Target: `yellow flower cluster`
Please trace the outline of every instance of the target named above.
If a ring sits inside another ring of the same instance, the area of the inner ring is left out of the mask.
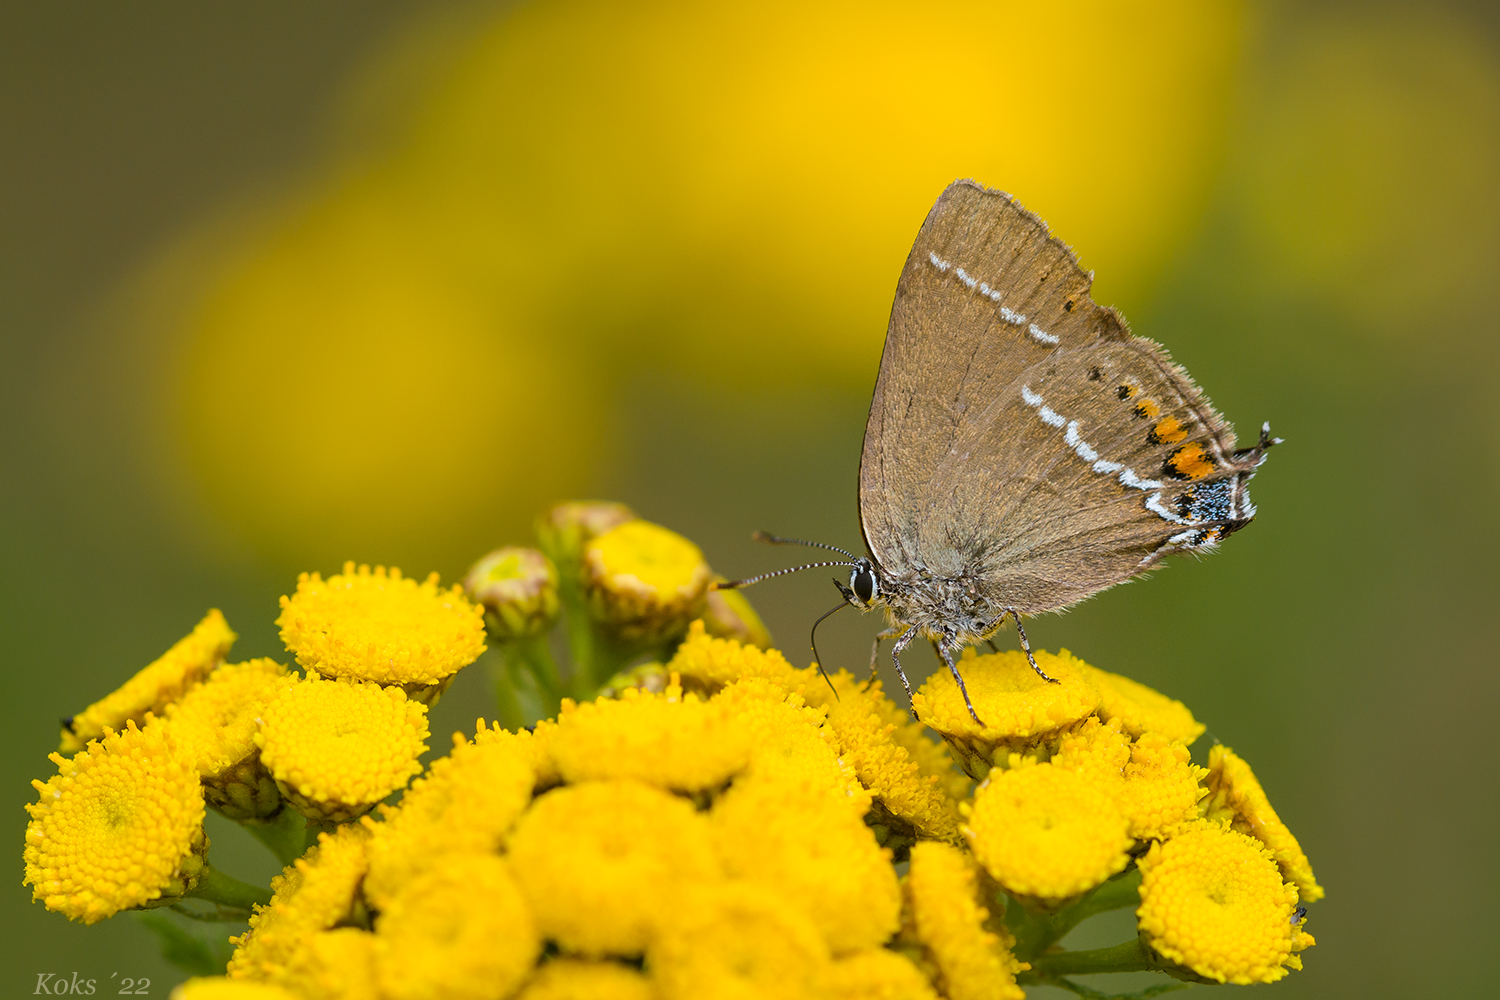
[[[116,691],[75,716],[63,731],[62,748],[72,759],[54,753],[58,776],[33,783],[40,795],[27,830],[26,881],[48,908],[90,923],[124,909],[173,901],[195,890],[205,869],[204,803],[235,820],[263,826],[283,817],[286,804],[316,822],[345,822],[363,814],[422,770],[416,759],[426,750],[426,705],[407,696],[408,685],[430,699],[437,689],[421,682],[448,675],[483,649],[480,613],[461,594],[438,591],[434,579],[421,586],[381,568],[352,574],[323,620],[356,623],[359,628],[328,627],[339,642],[310,643],[311,647],[348,649],[359,636],[368,655],[404,650],[388,685],[313,675],[300,679],[272,659],[223,663],[234,636],[218,611],[211,611],[190,633]],[[291,604],[301,608],[300,627],[315,628],[318,612],[293,603],[315,589],[305,575]],[[380,622],[397,639],[384,643],[370,622]]]
[[[586,986],[660,998],[715,996],[934,996],[931,983],[907,955],[887,948],[902,925],[903,899],[892,855],[865,820],[879,794],[864,784],[848,753],[858,748],[800,693],[817,674],[787,668],[781,683],[754,671],[705,695],[684,690],[674,676],[659,694],[631,688],[617,700],[565,705],[559,718],[518,734],[480,725],[473,741],[461,738],[393,808],[339,828],[275,882],[276,895],[242,939],[228,972],[233,979],[273,984],[303,996],[351,995],[347,983],[367,983],[377,996],[573,996]],[[674,660],[709,674],[730,659],[785,665],[780,655],[708,637],[700,624]],[[885,740],[886,760],[902,757],[889,725],[873,717],[847,731]],[[901,773],[912,787],[935,788],[909,761]],[[341,975],[347,978],[342,994],[321,988]],[[865,694],[866,712],[883,696]],[[978,909],[972,883],[963,890]],[[858,688],[850,683],[850,714]]]
[[[1208,980],[1241,983],[1274,981],[1301,964],[1296,953],[1312,943],[1295,914],[1299,896],[1311,902],[1322,894],[1295,839],[1277,817],[1248,767],[1224,747],[1212,748],[1208,769],[1192,764],[1188,745],[1203,730],[1185,707],[1133,681],[1095,669],[1067,653],[1036,653],[1038,663],[1057,683],[1043,682],[1020,652],[976,656],[971,649],[961,665],[969,693],[986,724],[973,721],[950,674],[936,673],[913,698],[914,709],[943,735],[971,775],[984,778],[962,807],[966,821],[961,829],[975,859],[1006,894],[1033,910],[1056,913],[1120,873],[1137,857],[1143,877],[1138,915],[1142,938],[1162,958]]]
[[[538,531],[548,551],[500,549],[479,563],[469,581],[483,602],[508,683],[531,679],[533,705],[551,703],[533,727],[480,724],[422,773],[429,703],[484,648],[484,611],[455,590],[347,564],[342,575],[303,575],[277,620],[306,677],[268,659],[222,663],[232,635],[217,612],[118,692],[79,715],[64,741],[99,729],[27,807],[26,879],[49,908],[91,923],[125,908],[170,903],[189,893],[222,902],[230,881],[207,865],[204,802],[255,830],[288,864],[256,907],[225,976],[182,985],[177,998],[828,998],[828,1000],[1019,1000],[1030,983],[1066,984],[1073,972],[1148,967],[1187,979],[1269,983],[1297,968],[1312,943],[1298,903],[1323,895],[1302,852],[1248,766],[1227,747],[1194,765],[1188,747],[1204,729],[1182,704],[1063,652],[1035,654],[1055,683],[1043,682],[1020,653],[967,653],[961,665],[979,724],[948,673],[935,674],[911,699],[919,724],[877,682],[795,666],[768,645],[753,610],[705,590],[712,576],[699,551],[679,536],[604,503],[555,508]],[[1077,919],[1123,905],[1137,907],[1138,934],[1102,957],[1055,946]],[[546,626],[566,614],[570,641],[594,660],[563,676],[549,658]],[[629,667],[632,657],[658,652],[666,662]]]

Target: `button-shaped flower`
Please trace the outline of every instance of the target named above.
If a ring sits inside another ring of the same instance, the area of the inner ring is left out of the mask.
[[[340,573],[323,580],[318,573],[300,575],[295,594],[281,597],[281,613],[277,620],[283,641],[301,666],[326,677],[341,677],[403,687],[410,694],[428,701],[439,694],[457,671],[477,659],[485,649],[483,611],[468,601],[459,586],[441,590],[435,572],[421,583],[402,576],[397,568],[358,566],[349,561]]]
[[[89,925],[122,910],[180,898],[202,875],[207,844],[203,831],[204,804],[196,767],[159,723],[140,731],[132,720],[123,732],[110,732],[70,759],[53,753],[59,773],[47,782],[33,781],[40,801],[26,807],[32,818],[26,830],[25,881],[47,908]]]
[[[1205,824],[1155,846],[1138,862],[1143,873],[1137,917],[1142,937],[1160,954],[1208,979],[1237,984],[1272,982],[1285,976],[1288,967],[1301,968],[1297,952],[1314,942],[1293,918],[1298,896],[1294,887],[1284,882],[1270,851],[1254,838],[1216,824]]]
[[[345,680],[324,680],[314,675],[289,686],[265,711],[264,724],[256,736],[262,761],[274,777],[282,794],[308,818],[344,822],[363,814],[422,770],[417,758],[428,748],[424,742],[428,734],[426,706],[409,699],[401,689]]]

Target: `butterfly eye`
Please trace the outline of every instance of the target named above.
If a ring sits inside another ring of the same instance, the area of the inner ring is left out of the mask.
[[[872,568],[866,563],[862,562],[851,572],[850,586],[861,603],[869,604],[878,593],[878,583]]]

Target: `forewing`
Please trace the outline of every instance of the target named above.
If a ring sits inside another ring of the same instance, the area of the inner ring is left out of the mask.
[[[951,530],[978,536],[988,520],[981,506],[967,505],[957,519],[949,512],[952,484],[938,486],[940,470],[952,467],[956,443],[974,433],[973,422],[1007,392],[1017,393],[1018,376],[1040,362],[1097,344],[1129,342],[1129,332],[1115,311],[1097,306],[1088,295],[1092,279],[1065,245],[1049,235],[1046,224],[1004,195],[969,181],[957,181],[943,193],[923,223],[899,281],[867,425],[860,469],[860,513],[867,546],[881,567],[898,575],[932,560],[931,540]],[[1008,463],[981,471],[985,483],[998,488]]]

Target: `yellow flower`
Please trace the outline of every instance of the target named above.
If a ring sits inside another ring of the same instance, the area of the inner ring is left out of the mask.
[[[747,765],[750,753],[750,733],[726,703],[719,701],[706,702],[691,693],[685,696],[675,682],[662,694],[654,695],[637,688],[625,688],[619,700],[602,700],[577,705],[565,700],[550,750],[563,779],[569,782],[618,778],[630,779],[681,791],[699,791],[721,786]]]
[[[1287,965],[1298,961],[1293,952],[1313,943],[1309,935],[1299,941],[1291,919],[1298,899],[1295,887],[1285,883],[1269,850],[1256,839],[1216,824],[1204,824],[1153,847],[1139,862],[1142,876],[1138,922],[1142,935],[1159,954],[1209,979],[1240,984],[1271,982],[1284,977]]]
[[[408,699],[401,689],[345,680],[325,680],[313,675],[288,687],[266,710],[262,727],[255,737],[263,762],[275,778],[283,795],[303,814],[315,819],[346,821],[364,813],[422,770],[416,758],[428,748],[423,741],[428,734],[426,706]]]
[[[827,993],[834,1000],[939,1000],[938,995],[922,972],[904,955],[881,947],[853,954],[835,962],[828,980]]]
[[[1208,777],[1205,781],[1210,794],[1205,804],[1206,818],[1229,821],[1232,828],[1253,836],[1270,848],[1284,876],[1298,887],[1303,901],[1312,902],[1323,899],[1324,891],[1315,879],[1309,861],[1296,839],[1271,806],[1267,796],[1248,764],[1223,745],[1216,745],[1210,749]]]
[[[582,561],[582,579],[592,614],[618,642],[645,647],[661,643],[681,634],[691,620],[702,615],[712,574],[697,545],[659,525],[639,519],[624,523],[596,537],[585,546]]]
[[[922,721],[937,731],[963,756],[966,769],[979,774],[979,762],[993,765],[997,749],[1019,749],[1026,741],[1070,725],[1093,713],[1099,702],[1099,692],[1084,670],[1087,665],[1064,650],[1055,655],[1039,650],[1035,654],[1039,666],[1058,683],[1046,682],[1031,668],[1023,652],[1015,651],[978,656],[969,648],[958,665],[974,707],[984,724],[975,723],[949,671],[936,671],[912,698],[913,709]]]
[[[1024,992],[1015,985],[1015,974],[1028,966],[1016,961],[1010,951],[1014,940],[984,929],[990,913],[976,901],[976,875],[971,860],[956,848],[934,840],[917,843],[911,850],[910,866],[904,887],[912,927],[940,971],[946,997],[950,1000],[1023,1000]]]
[[[772,649],[763,650],[728,638],[715,638],[708,633],[703,622],[695,621],[690,626],[687,634],[665,669],[713,690],[743,678],[762,678],[770,680],[790,692],[794,692],[807,683],[807,673],[794,668],[779,651]]]
[[[110,732],[70,759],[50,754],[60,773],[46,782],[32,781],[40,800],[26,808],[31,817],[26,833],[24,881],[47,908],[90,925],[121,910],[179,898],[194,887],[203,873],[207,842],[203,832],[204,804],[196,769],[160,724],[138,730],[134,721],[127,721],[124,732]]]
[[[464,589],[472,600],[486,609],[492,633],[502,639],[518,639],[538,635],[549,630],[559,615],[558,574],[550,559],[538,550],[518,547],[505,547],[491,552],[476,562],[465,577]]]
[[[484,1000],[509,995],[528,975],[541,947],[531,915],[505,860],[493,854],[447,854],[428,871],[411,879],[388,901],[375,923],[380,996],[389,1000]]]
[[[877,947],[898,929],[901,900],[898,880],[888,852],[880,848],[871,829],[844,803],[822,789],[808,789],[779,780],[752,777],[738,781],[714,802],[710,815],[716,846],[726,874],[764,886],[810,917],[833,953],[840,954]]]
[[[114,692],[64,723],[59,750],[64,753],[76,753],[90,740],[100,737],[107,728],[121,731],[129,720],[143,725],[147,712],[161,713],[164,708],[206,677],[223,659],[236,637],[218,610],[214,609],[185,637]]]
[[[319,835],[318,844],[271,881],[273,897],[268,907],[256,907],[247,933],[231,940],[237,947],[229,962],[228,974],[231,978],[264,981],[287,980],[291,963],[316,932],[328,930],[347,918],[355,907],[359,885],[366,874],[368,831],[358,823],[345,825]]]
[[[988,780],[977,790],[965,831],[977,860],[1007,892],[1049,904],[1061,902],[1097,886],[1126,865],[1131,844],[1127,819],[1116,800],[1111,785],[1084,774],[1048,763],[1037,764],[1015,758],[1012,769],[992,771]]]
[[[859,782],[852,765],[842,757],[836,733],[824,723],[825,711],[806,706],[798,694],[787,695],[781,687],[765,679],[752,678],[731,683],[714,696],[711,703],[723,705],[750,733],[751,754],[746,776],[737,781],[766,780],[828,796],[830,800],[842,803],[854,817],[862,817],[870,808],[872,796]]]
[[[479,733],[487,738],[472,743],[456,736],[453,752],[434,761],[426,775],[416,780],[397,806],[387,809],[384,822],[363,819],[373,834],[369,846],[370,870],[363,889],[374,905],[382,906],[436,859],[448,853],[479,853],[498,849],[504,837],[530,801],[536,779],[534,739],[530,734],[487,731],[481,724]]]
[[[1207,771],[1191,763],[1189,751],[1183,743],[1170,741],[1156,733],[1149,732],[1139,736],[1131,747],[1131,758],[1124,771],[1125,783],[1120,801],[1130,822],[1131,835],[1138,839],[1163,839],[1173,836],[1199,815],[1198,803],[1208,792],[1200,783]]]
[[[590,955],[639,955],[655,928],[674,911],[678,887],[689,884],[718,882],[720,875],[707,820],[688,801],[638,782],[612,781],[561,787],[538,797],[518,823],[508,843],[512,871],[535,916],[539,932],[567,950]]]
[[[955,774],[951,760],[941,746],[921,736],[922,725],[908,721],[905,711],[886,698],[878,680],[867,687],[842,670],[832,678],[838,697],[827,702],[828,724],[838,736],[844,758],[852,764],[860,781],[891,814],[911,825],[917,834],[926,838],[958,840],[958,801],[943,784],[943,774]]]
[[[1171,742],[1181,741],[1189,746],[1206,728],[1196,721],[1185,705],[1131,679],[1084,664],[1083,672],[1101,692],[1098,711],[1102,720],[1121,719],[1125,733],[1136,737],[1150,730]]]
[[[378,995],[376,957],[376,938],[372,933],[356,927],[337,927],[333,929],[307,933],[299,949],[289,957],[281,981],[294,987],[303,1000],[367,1000]]]
[[[232,980],[226,977],[201,977],[187,980],[174,988],[169,996],[169,1000],[299,1000],[297,995],[273,985]]]
[[[244,820],[268,816],[280,809],[281,797],[274,781],[261,765],[254,737],[265,709],[288,683],[285,667],[269,659],[256,659],[244,663],[223,665],[176,702],[167,706],[165,714],[175,738],[193,758],[210,804],[233,819]]]
[[[832,969],[826,944],[808,919],[785,899],[757,885],[735,882],[683,892],[670,920],[652,940],[645,962],[663,1000],[761,1000],[766,997],[790,1000],[821,998],[823,985]]]
[[[1106,723],[1091,715],[1080,724],[1058,738],[1051,762],[1054,766],[1083,774],[1095,781],[1123,781],[1125,768],[1131,757],[1131,741],[1121,731],[1121,724],[1117,719]]]
[[[341,677],[399,686],[425,701],[436,696],[458,670],[472,662],[485,650],[483,612],[464,597],[459,586],[441,591],[436,572],[420,584],[392,568],[361,566],[346,562],[342,573],[323,580],[318,573],[300,575],[294,596],[281,598],[281,613],[276,621],[283,641],[303,667],[327,677]]]
[[[619,963],[557,958],[544,963],[516,1000],[656,1000],[656,994],[650,979],[633,968]]]

